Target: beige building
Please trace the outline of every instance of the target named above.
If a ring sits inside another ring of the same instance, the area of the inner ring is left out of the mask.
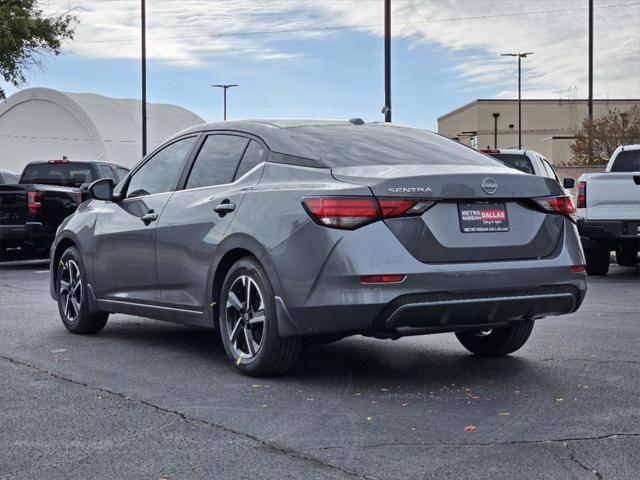
[[[522,148],[538,151],[556,165],[567,165],[571,159],[570,147],[576,134],[588,112],[588,100],[556,99],[522,100]],[[438,118],[438,133],[478,149],[491,148],[518,148],[518,105],[517,100],[478,99]],[[624,112],[634,106],[640,106],[640,99],[613,99],[611,100],[594,100],[594,114],[596,118],[611,111]]]

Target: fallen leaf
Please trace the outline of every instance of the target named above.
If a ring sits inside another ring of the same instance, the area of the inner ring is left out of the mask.
[[[469,426],[465,426],[464,429],[465,432],[473,432],[477,430],[477,427],[472,425],[467,425]]]

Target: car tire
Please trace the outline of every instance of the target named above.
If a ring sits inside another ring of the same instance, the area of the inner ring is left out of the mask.
[[[109,312],[91,312],[89,308],[89,296],[87,284],[86,271],[79,251],[73,246],[63,252],[58,265],[56,277],[56,286],[58,309],[63,323],[67,330],[75,334],[94,334],[102,330],[105,326],[109,317]]]
[[[512,322],[512,323],[505,327],[497,328],[483,332],[457,332],[456,336],[460,342],[466,349],[475,354],[481,356],[503,356],[514,352],[521,348],[527,341],[533,329],[534,321],[529,319]]]
[[[638,260],[638,252],[634,250],[627,249],[624,249],[616,251],[616,261],[619,266],[628,267],[632,267],[636,265]]]
[[[218,326],[226,353],[237,369],[248,376],[272,376],[286,373],[296,364],[301,351],[302,339],[297,337],[280,337],[278,331],[275,295],[269,279],[259,262],[254,257],[246,257],[237,261],[229,270],[222,285],[219,304]]]
[[[586,271],[589,276],[603,276],[608,273],[610,264],[610,251],[607,249],[599,246],[585,249],[586,265]]]

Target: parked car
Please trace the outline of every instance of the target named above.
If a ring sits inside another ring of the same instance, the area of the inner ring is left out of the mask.
[[[0,170],[0,185],[9,184],[14,184],[18,183],[19,179],[19,176],[12,172],[11,172],[4,170]]]
[[[622,266],[633,266],[637,264],[640,247],[640,144],[617,147],[606,167],[605,173],[591,173],[581,175],[578,181],[578,226],[587,261],[587,272],[591,275],[606,275],[609,269],[611,251],[615,251],[618,264]]]
[[[17,183],[0,185],[0,257],[5,258],[46,258],[58,227],[65,217],[74,212],[78,206],[88,195],[87,187],[92,181],[102,178],[108,178],[116,182],[128,173],[128,169],[122,166],[106,162],[86,161],[71,161],[62,159],[28,163]]]
[[[355,334],[394,339],[408,335],[454,332],[463,346],[477,355],[506,355],[525,345],[536,319],[573,312],[582,304],[586,289],[584,262],[574,218],[575,208],[555,179],[525,175],[471,149],[425,130],[356,120],[350,121],[238,121],[196,126],[177,135],[148,156],[115,189],[111,180],[95,181],[89,189],[94,200],[85,203],[61,225],[51,251],[51,290],[65,327],[72,333],[96,333],[104,327],[111,312],[125,313],[218,329],[230,360],[244,374],[259,375],[282,373],[295,365],[305,336],[327,341]]]
[[[575,187],[575,179],[568,177],[561,181],[554,168],[546,158],[539,153],[532,150],[508,149],[484,149],[480,151],[485,153],[500,161],[508,166],[529,174],[555,179],[558,183],[562,184],[564,188],[571,189]]]

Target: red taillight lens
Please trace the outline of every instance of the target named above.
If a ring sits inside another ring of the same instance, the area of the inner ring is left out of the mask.
[[[76,197],[77,205],[79,206],[83,201],[83,196],[82,192],[78,191],[77,193],[76,191]]]
[[[570,269],[572,273],[584,273],[586,270],[586,266],[584,265],[573,265],[575,266],[571,266]]]
[[[359,227],[376,220],[379,218],[378,204],[373,197],[323,197],[321,198],[308,198],[303,200],[303,204],[315,222],[321,225],[335,228],[352,229]]]
[[[28,192],[27,197],[27,201],[28,211],[30,215],[38,214],[42,206],[41,202],[41,198],[42,194],[36,191],[37,192]]]
[[[576,221],[576,207],[571,196],[560,196],[558,197],[548,197],[535,199],[538,205],[548,212],[560,214],[564,215],[574,222]]]
[[[578,185],[577,204],[577,208],[586,208],[586,181],[581,181]]]
[[[435,202],[415,199],[378,198],[378,202],[383,216],[385,218],[409,215],[420,214],[427,210]]]
[[[315,222],[320,225],[334,228],[347,229],[354,229],[384,218],[421,214],[434,204],[434,202],[415,199],[381,198],[377,199],[373,197],[317,197],[303,199],[302,204]]]
[[[381,275],[365,275],[361,276],[361,283],[399,283],[403,281],[406,276],[401,274],[385,274]]]

